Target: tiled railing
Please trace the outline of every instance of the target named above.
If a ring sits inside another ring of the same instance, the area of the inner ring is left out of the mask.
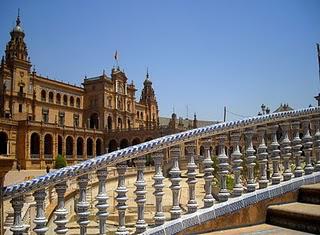
[[[199,207],[205,217],[214,211],[215,215],[223,214],[222,209],[216,208],[215,204],[221,205],[225,202],[240,199],[243,206],[249,194],[256,191],[255,199],[266,190],[272,189],[271,185],[294,189],[293,184],[297,184],[297,179],[302,179],[302,183],[320,180],[319,173],[312,173],[320,170],[320,108],[308,108],[304,109],[253,117],[237,121],[221,123],[166,136],[87,160],[76,165],[66,167],[37,178],[4,188],[2,197],[6,200],[10,199],[14,212],[14,222],[10,229],[15,235],[22,234],[25,229],[21,216],[21,210],[24,204],[24,194],[32,192],[36,203],[36,215],[34,221],[35,226],[33,230],[36,234],[45,234],[48,229],[43,205],[47,186],[55,187],[57,195],[57,204],[54,221],[56,225],[54,231],[58,234],[66,234],[68,230],[67,225],[67,211],[64,197],[67,187],[67,181],[76,179],[79,191],[79,199],[77,203],[77,215],[80,234],[87,234],[87,227],[89,223],[89,203],[86,198],[89,179],[87,174],[96,172],[98,180],[98,193],[96,197],[97,219],[99,223],[99,234],[105,234],[107,230],[106,222],[108,217],[108,198],[106,193],[107,167],[115,165],[117,170],[118,187],[115,189],[118,215],[118,226],[116,234],[129,234],[125,221],[127,206],[127,190],[125,182],[127,169],[126,161],[134,158],[137,175],[135,186],[136,204],[137,208],[136,233],[159,233],[171,234],[184,229],[178,225],[191,222],[190,217],[195,214],[198,220]],[[152,154],[155,166],[153,189],[155,208],[153,222],[147,225],[144,216],[146,197],[146,181],[144,177],[146,156]],[[164,154],[169,149],[172,167],[169,171],[172,195],[172,204],[170,212],[170,218],[166,218],[163,209],[164,184],[163,167]],[[199,145],[203,146],[203,156],[201,164],[204,173],[205,191],[202,205],[198,205],[196,198],[197,166],[195,162],[196,150]],[[181,170],[179,164],[179,159],[182,155],[181,147],[184,147],[188,161],[186,172],[188,188],[188,201],[186,205],[181,205],[179,198],[181,191]],[[216,200],[212,193],[212,188],[214,177],[214,172],[212,154],[212,146],[218,146],[217,165],[217,173],[219,181],[219,190]],[[231,176],[234,182],[232,189],[227,188],[227,179]],[[267,176],[268,163],[272,164],[272,172],[270,180]],[[259,167],[258,175],[254,174],[256,163]],[[186,206],[187,210],[184,214],[181,206]],[[246,175],[242,172],[245,165]],[[231,151],[225,151],[227,145]],[[173,230],[168,229],[174,224]],[[170,219],[174,221],[165,222]],[[311,181],[309,176],[313,177]]]

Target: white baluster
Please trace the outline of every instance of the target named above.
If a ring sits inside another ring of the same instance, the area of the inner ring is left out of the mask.
[[[296,167],[295,168],[294,173],[295,177],[300,177],[303,175],[304,171],[301,166],[301,152],[302,154],[301,147],[302,147],[301,142],[300,135],[299,137],[300,131],[300,124],[299,122],[295,122],[291,124],[294,131],[294,138],[292,141],[293,149],[295,160]]]
[[[172,192],[172,207],[170,211],[171,217],[171,219],[176,219],[181,217],[181,213],[182,211],[179,204],[179,195],[181,187],[180,184],[181,178],[180,176],[181,172],[179,168],[180,147],[178,146],[174,146],[170,148],[170,153],[173,163],[173,165],[170,171],[169,170],[171,184],[170,188]]]
[[[69,229],[65,226],[68,222],[68,221],[66,217],[68,213],[67,209],[65,207],[65,202],[64,197],[67,187],[66,181],[55,185],[55,189],[57,194],[57,208],[54,213],[56,217],[54,221],[54,222],[57,226],[54,231],[55,231],[56,234],[66,234],[68,230]]]
[[[48,227],[46,227],[47,220],[45,216],[44,207],[44,203],[46,196],[46,194],[45,189],[41,189],[34,192],[33,195],[36,202],[36,216],[33,222],[37,225],[36,226],[33,230],[37,235],[44,235],[48,229]]]
[[[284,181],[290,180],[292,178],[292,174],[290,166],[290,159],[292,155],[291,150],[291,143],[289,139],[288,133],[289,125],[288,123],[284,123],[280,125],[282,130],[283,138],[280,144],[281,156],[282,156],[284,169],[283,176]]]
[[[213,165],[213,162],[211,158],[210,147],[212,143],[212,139],[210,138],[206,138],[201,141],[204,148],[204,154],[203,152],[204,158],[202,163],[203,165],[204,177],[205,183],[204,187],[205,191],[205,195],[203,200],[204,202],[204,207],[211,207],[213,204],[215,200],[212,195],[212,182],[214,177],[213,174],[214,169],[212,165]]]
[[[10,229],[13,233],[13,235],[22,235],[24,232],[26,228],[24,224],[23,223],[21,213],[23,206],[24,202],[24,198],[23,195],[22,195],[12,199],[11,202],[14,212],[14,219],[13,224]]]
[[[122,163],[118,164],[117,163],[118,181],[118,186],[116,190],[117,194],[118,194],[116,198],[117,202],[117,206],[116,207],[118,211],[119,221],[119,225],[116,232],[117,235],[124,235],[129,234],[129,233],[125,225],[125,212],[128,207],[126,204],[126,202],[128,199],[126,195],[127,191],[128,191],[125,185],[125,173],[127,169],[127,166],[125,162]]]
[[[320,123],[320,118],[315,118],[313,119],[313,123],[315,131],[315,132],[313,140],[313,144],[315,151],[315,158],[316,156],[315,163],[315,171],[320,171],[320,128],[319,121]]]
[[[219,142],[219,151],[218,160],[219,172],[220,186],[220,190],[218,194],[218,198],[220,202],[227,201],[230,195],[230,194],[227,188],[227,177],[229,172],[228,168],[229,168],[228,160],[228,156],[226,154],[225,149],[225,145],[226,135],[221,135],[217,137],[217,139]]]
[[[258,127],[259,142],[258,151],[257,156],[258,154],[259,172],[259,187],[260,189],[265,188],[269,185],[268,184],[269,181],[267,177],[267,170],[268,158],[267,147],[265,143],[265,136],[266,128],[264,127]]]
[[[254,132],[253,129],[246,129],[245,134],[244,132],[246,139],[246,162],[248,174],[247,177],[247,190],[248,192],[252,192],[256,190],[256,187],[257,185],[255,181],[254,171],[256,156],[254,155],[255,151],[253,147],[252,139],[253,137]]]
[[[195,186],[197,182],[196,177],[197,173],[196,172],[197,166],[195,163],[194,159],[195,151],[195,147],[196,147],[194,142],[187,142],[185,146],[187,154],[188,161],[187,168],[187,174],[188,178],[187,182],[189,187],[189,199],[187,205],[188,209],[188,213],[192,213],[197,211],[197,209],[198,205],[195,196]]]
[[[165,222],[165,217],[163,212],[162,199],[164,194],[163,190],[164,186],[163,182],[164,178],[162,171],[163,151],[160,151],[155,153],[153,157],[155,166],[155,174],[153,177],[154,182],[153,186],[155,189],[154,193],[156,200],[156,212],[154,217],[155,223],[156,226],[161,225]]]
[[[242,155],[240,151],[239,145],[240,139],[240,133],[238,132],[233,132],[235,133],[231,133],[231,142],[233,146],[233,152],[231,155],[233,168],[234,178],[234,183],[233,190],[232,194],[235,196],[241,196],[243,192],[243,186],[242,186],[240,177],[242,169],[242,162],[243,160],[241,159]]]
[[[77,178],[77,182],[79,187],[79,200],[77,204],[77,211],[78,221],[77,221],[80,227],[80,235],[86,235],[87,233],[87,227],[89,223],[89,222],[88,218],[90,213],[89,214],[88,208],[89,210],[89,204],[87,201],[87,187],[89,180],[87,173],[86,175],[83,175]]]
[[[146,198],[146,183],[144,179],[144,173],[146,160],[144,156],[142,156],[135,159],[136,169],[137,167],[137,178],[135,184],[136,188],[135,192],[136,196],[135,202],[137,203],[138,216],[136,224],[136,233],[142,233],[146,230],[147,226],[147,225],[144,219],[145,208]]]
[[[313,145],[312,138],[310,134],[309,128],[310,122],[309,120],[306,120],[302,122],[302,124],[304,135],[302,141],[303,139],[303,151],[305,155],[306,164],[304,170],[305,170],[305,174],[312,174],[314,170],[314,168],[312,165],[311,161],[312,145]]]
[[[272,182],[273,186],[275,184],[279,184],[281,179],[281,176],[279,167],[280,161],[280,155],[279,144],[277,139],[277,135],[278,125],[274,125],[270,127],[272,137],[271,150],[273,173],[271,177]]]
[[[99,221],[99,234],[101,235],[106,234],[106,221],[109,214],[107,211],[108,207],[109,207],[108,202],[108,198],[106,190],[106,182],[108,173],[107,168],[105,168],[97,170],[97,177],[99,181],[98,195],[96,197],[97,202],[96,207],[98,211],[96,215]]]

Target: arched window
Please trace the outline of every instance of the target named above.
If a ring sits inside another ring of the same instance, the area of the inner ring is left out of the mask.
[[[58,93],[56,96],[56,102],[57,104],[61,104],[61,95]]]
[[[66,105],[68,104],[68,99],[67,95],[64,95],[63,98],[63,104]]]
[[[108,147],[108,151],[109,153],[118,149],[118,145],[117,141],[113,139],[113,140],[110,141]]]
[[[108,116],[107,123],[108,130],[111,130],[112,128],[112,117],[110,116]]]
[[[74,97],[72,95],[70,98],[70,106],[72,106],[73,108],[74,104]]]
[[[90,128],[92,129],[97,128],[95,129],[99,129],[99,118],[97,113],[93,113],[92,115],[91,113],[90,120]]]
[[[83,152],[83,138],[79,137],[77,139],[77,156],[78,158],[82,158]]]
[[[72,158],[73,152],[73,138],[70,136],[69,135],[66,139],[66,154],[67,158]]]
[[[62,149],[63,141],[62,136],[58,135],[58,154],[61,154],[62,156]]]
[[[93,140],[90,138],[88,138],[87,141],[87,156],[88,158],[92,158],[93,156]]]
[[[137,116],[137,119],[139,119],[139,111],[137,111],[137,115],[136,113]]]
[[[132,145],[136,145],[141,143],[141,140],[139,138],[135,138],[134,140],[133,138]]]
[[[102,143],[101,139],[97,139],[96,142],[96,156],[100,156],[102,153]]]
[[[44,138],[44,152],[45,158],[50,158],[54,157],[52,155],[53,144],[52,137],[50,134],[46,134]]]
[[[39,152],[40,148],[40,138],[39,134],[35,133],[34,132],[31,136],[30,146],[30,150],[31,158],[37,158],[41,157],[39,156],[40,150]]]
[[[46,101],[46,92],[47,91],[43,90],[41,92],[41,101],[47,102]]]
[[[80,108],[80,98],[77,98],[76,101],[76,107],[79,108]]]
[[[49,92],[49,102],[52,103],[53,103],[54,97],[54,96],[53,92]]]
[[[0,155],[5,155],[9,154],[7,152],[8,137],[6,133],[4,132],[0,132]]]
[[[120,149],[121,149],[125,148],[129,146],[129,141],[126,139],[122,139],[120,143]]]

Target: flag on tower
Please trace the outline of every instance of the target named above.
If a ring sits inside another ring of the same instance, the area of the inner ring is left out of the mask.
[[[114,56],[114,58],[117,62],[118,60],[118,53],[116,49]]]
[[[320,46],[318,42],[317,44],[317,54],[318,52],[317,56],[318,54],[318,59],[319,69],[320,71]]]

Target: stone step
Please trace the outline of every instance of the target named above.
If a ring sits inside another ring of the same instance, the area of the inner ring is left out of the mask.
[[[267,211],[267,215],[266,222],[270,224],[284,227],[292,229],[306,232],[320,234],[320,205],[313,204],[307,203],[295,202],[291,203],[279,205],[275,205],[268,207]]]
[[[314,184],[310,185],[306,185],[302,186],[299,190],[299,195],[298,200],[299,202],[316,204],[320,205],[320,184]]]

